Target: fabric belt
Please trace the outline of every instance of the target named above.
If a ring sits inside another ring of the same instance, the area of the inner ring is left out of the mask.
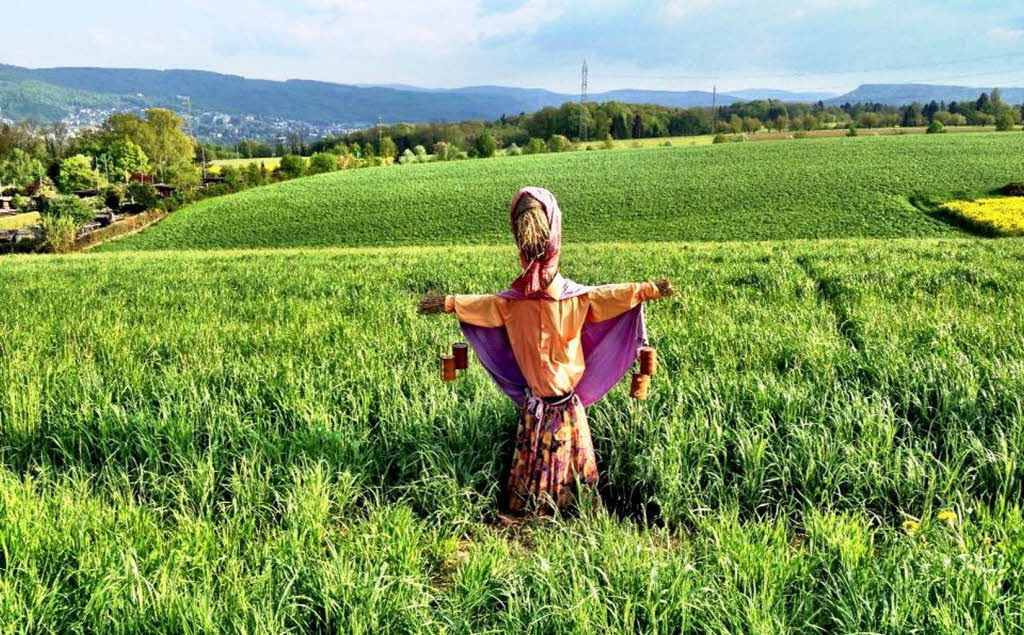
[[[565,395],[548,397],[539,397],[535,396],[527,388],[526,395],[527,399],[526,404],[526,409],[539,422],[543,421],[545,413],[548,409],[563,410],[571,404],[572,404],[576,395],[573,390]],[[554,422],[552,429],[552,433],[557,432],[561,425],[563,419],[559,418]]]

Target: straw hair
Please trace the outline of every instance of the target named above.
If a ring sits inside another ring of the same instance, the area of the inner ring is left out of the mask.
[[[529,196],[523,196],[516,207],[514,218],[514,227],[516,244],[520,251],[524,253],[529,260],[537,260],[542,258],[547,249],[549,240],[549,230],[547,218],[544,209],[537,200]]]
[[[417,307],[419,313],[424,314],[432,314],[443,313],[445,309],[446,296],[442,294],[430,292],[423,295],[419,301]]]

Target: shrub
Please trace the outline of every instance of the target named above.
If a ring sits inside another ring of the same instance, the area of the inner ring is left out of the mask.
[[[666,140],[660,145],[663,147],[672,147],[673,145],[671,141],[670,140]]]
[[[74,195],[62,195],[55,198],[47,200],[43,210],[41,210],[42,214],[47,217],[62,217],[69,218],[77,225],[82,225],[92,220],[95,216],[95,208],[88,202]]]
[[[31,200],[29,197],[19,194],[14,194],[12,198],[12,208],[23,212],[28,211],[31,206]]]
[[[1018,182],[1007,184],[1003,189],[1003,193],[1008,196],[1024,197],[1024,182]]]
[[[935,119],[926,129],[926,134],[940,134],[945,132],[945,127],[942,123]]]
[[[543,139],[534,137],[530,139],[524,151],[527,154],[540,154],[547,151],[547,145]]]
[[[615,149],[615,143],[613,137],[609,132],[606,136],[602,144],[603,149]]]
[[[47,215],[41,218],[41,224],[43,243],[43,249],[55,253],[68,253],[73,249],[77,233],[77,224],[71,216],[61,215],[57,216]]]
[[[458,148],[449,142],[443,141],[439,141],[433,145],[432,153],[437,161],[450,161],[456,159],[458,152]]]
[[[111,185],[106,188],[103,193],[103,199],[104,205],[112,210],[119,210],[124,200],[125,194],[125,190],[123,186],[117,185]]]
[[[729,138],[724,134],[720,133],[715,135],[713,139],[713,144],[721,144],[729,142]]]
[[[808,138],[808,134],[807,131],[798,131],[793,134],[792,138],[795,139],[804,139]]]
[[[856,125],[850,122],[846,136],[849,137],[854,137],[858,136],[858,133]]]
[[[522,154],[522,150],[517,144],[513,143],[506,149],[505,156],[519,156]]]
[[[302,157],[289,154],[285,154],[281,159],[277,172],[283,178],[288,179],[300,177],[306,172],[306,162]]]
[[[547,143],[547,147],[550,152],[557,153],[566,151],[570,145],[568,138],[563,135],[556,134],[550,137]]]
[[[1008,112],[1004,112],[996,119],[996,131],[1013,131],[1015,128],[1015,123],[1012,115]]]
[[[427,153],[426,148],[422,145],[417,145],[413,148],[413,152],[416,162],[423,163],[429,161],[429,156]]]
[[[313,154],[310,158],[308,170],[310,174],[319,174],[331,172],[337,170],[338,164],[338,158],[336,154],[325,152]]]
[[[480,158],[489,158],[494,156],[497,146],[496,142],[490,134],[485,133],[478,136],[475,147],[477,154]]]
[[[159,194],[154,186],[150,183],[136,182],[132,182],[127,187],[125,193],[125,201],[129,201],[140,211],[157,208],[160,200]]]
[[[740,142],[744,142],[748,140],[747,134],[736,134],[731,137],[730,141],[738,143]]]
[[[411,149],[407,148],[401,155],[398,160],[401,165],[405,165],[416,161],[416,158]]]

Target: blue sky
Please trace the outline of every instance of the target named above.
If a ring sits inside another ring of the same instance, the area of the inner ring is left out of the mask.
[[[444,0],[413,2],[390,0],[251,0],[240,4],[185,0],[148,6],[135,0],[114,0],[92,3],[52,0],[44,6],[21,2],[4,10],[5,36],[0,61],[25,66],[102,66],[200,69],[273,79],[301,78],[354,83],[403,83],[439,87],[487,84],[534,86],[567,92],[578,91],[580,60],[589,59],[591,92],[628,87],[674,90],[767,88],[844,91],[861,83],[913,81],[967,85],[1024,85],[1024,2],[948,0],[805,0],[748,2],[737,0],[588,0]]]

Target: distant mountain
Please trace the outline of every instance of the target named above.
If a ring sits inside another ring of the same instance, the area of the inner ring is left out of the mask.
[[[837,93],[831,92],[795,92],[773,89],[746,89],[737,91],[728,91],[728,95],[747,101],[754,100],[769,100],[767,99],[779,100],[788,103],[813,103],[819,101],[825,101],[837,97]]]
[[[954,86],[919,84],[867,84],[859,87],[853,91],[827,101],[832,104],[855,103],[880,103],[888,105],[901,105],[917,102],[926,104],[932,100],[942,102],[976,100],[982,92],[989,92],[992,88]],[[1000,88],[1005,102],[1013,104],[1024,103],[1024,88]]]

